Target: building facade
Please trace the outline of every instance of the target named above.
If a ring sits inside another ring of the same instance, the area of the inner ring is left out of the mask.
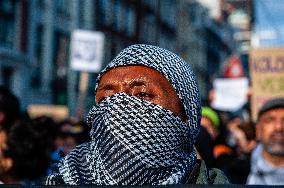
[[[28,30],[25,24],[27,19],[27,3],[15,1],[4,0],[0,2],[0,52],[0,83],[12,89],[17,96],[25,95],[27,89],[25,85],[27,78],[26,76],[22,76],[30,69],[30,64],[28,60],[27,54],[27,42],[26,38]]]
[[[215,22],[208,14],[208,10],[196,0],[183,0],[179,1],[171,0],[157,0],[153,1],[145,0],[86,0],[82,1],[76,0],[1,0],[0,21],[1,27],[6,29],[0,31],[0,69],[1,73],[0,84],[6,85],[13,90],[20,99],[25,109],[31,103],[68,105],[72,115],[75,111],[78,94],[78,88],[79,72],[74,71],[69,68],[70,33],[75,29],[83,29],[101,31],[105,34],[105,45],[104,66],[120,51],[127,46],[136,43],[144,43],[157,45],[175,52],[191,64],[196,73],[203,99],[205,99],[210,88],[209,83],[212,75],[217,73],[221,63],[232,49],[232,43],[230,29],[226,24]],[[86,103],[92,105],[94,98],[94,85],[96,74],[92,73],[90,77],[88,97]]]

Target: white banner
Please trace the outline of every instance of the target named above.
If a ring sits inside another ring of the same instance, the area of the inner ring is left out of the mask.
[[[248,82],[248,78],[237,78],[231,79],[225,78],[227,79],[215,79],[213,83],[215,94],[212,104],[212,107],[219,110],[226,111],[230,111],[232,112],[237,110],[241,108],[247,101]]]
[[[74,70],[88,72],[97,72],[101,71],[104,52],[104,35],[102,32],[98,32],[83,30],[76,30],[72,33],[71,40],[71,68]]]

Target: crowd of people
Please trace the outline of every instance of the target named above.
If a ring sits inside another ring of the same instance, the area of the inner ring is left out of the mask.
[[[239,184],[258,185],[284,185],[284,133],[284,98],[273,98],[265,103],[263,105],[259,110],[257,119],[255,124],[250,118],[246,119],[240,116],[229,114],[227,120],[222,122],[218,111],[206,106],[202,110],[202,115],[201,126],[205,128],[211,137],[210,141],[203,139],[202,133],[200,135],[200,139],[203,144],[209,146],[208,142],[213,143],[208,147],[206,151],[211,153],[212,158],[206,159],[209,155],[204,156],[204,161],[208,160],[211,165],[213,160],[213,166],[222,170],[230,180],[231,183]],[[201,149],[200,154],[202,159],[204,153]]]
[[[21,112],[20,102],[15,95],[5,87],[0,87],[0,181],[5,184],[44,185],[157,185],[176,184],[229,184],[284,185],[284,98],[275,98],[266,102],[259,110],[256,122],[237,113],[221,112],[207,105],[201,104],[195,76],[190,65],[177,55],[167,50],[154,46],[141,44],[128,47],[116,56],[99,75],[97,79],[95,100],[96,104],[89,112],[85,121],[76,121],[70,118],[60,122],[55,121],[52,117],[44,116],[30,119],[29,114]]]
[[[29,117],[29,115],[21,110],[19,99],[9,90],[5,86],[0,86],[0,183],[5,184],[41,185],[47,175],[57,171],[57,162],[65,155],[77,145],[90,140],[87,128],[83,122],[79,122],[68,120],[57,122],[52,118],[44,115],[34,118]]]

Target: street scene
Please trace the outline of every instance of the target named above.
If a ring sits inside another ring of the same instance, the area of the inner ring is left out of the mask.
[[[31,186],[60,185],[116,185],[120,186],[145,185],[162,185],[213,184],[224,185],[235,184],[240,186],[261,185],[284,185],[284,18],[284,0],[0,0],[0,183]]]

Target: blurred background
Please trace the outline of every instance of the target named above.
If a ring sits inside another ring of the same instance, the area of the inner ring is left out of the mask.
[[[63,116],[76,116],[80,105],[83,110],[88,109],[94,104],[95,80],[99,71],[90,73],[83,81],[87,82],[85,96],[79,100],[80,96],[80,82],[82,75],[80,71],[75,70],[70,67],[70,48],[72,32],[78,29],[90,31],[101,31],[105,36],[102,63],[102,68],[120,51],[127,46],[137,43],[144,43],[156,45],[170,50],[178,54],[191,64],[197,77],[203,104],[207,105],[210,101],[210,93],[213,87],[213,81],[218,78],[246,78],[250,81],[249,66],[249,52],[252,48],[267,47],[281,47],[284,43],[284,14],[284,0],[134,0],[0,0],[0,85],[4,85],[13,91],[21,101],[22,109],[26,109],[36,104],[54,106],[60,105]],[[32,110],[38,112],[40,108],[36,108]]]

